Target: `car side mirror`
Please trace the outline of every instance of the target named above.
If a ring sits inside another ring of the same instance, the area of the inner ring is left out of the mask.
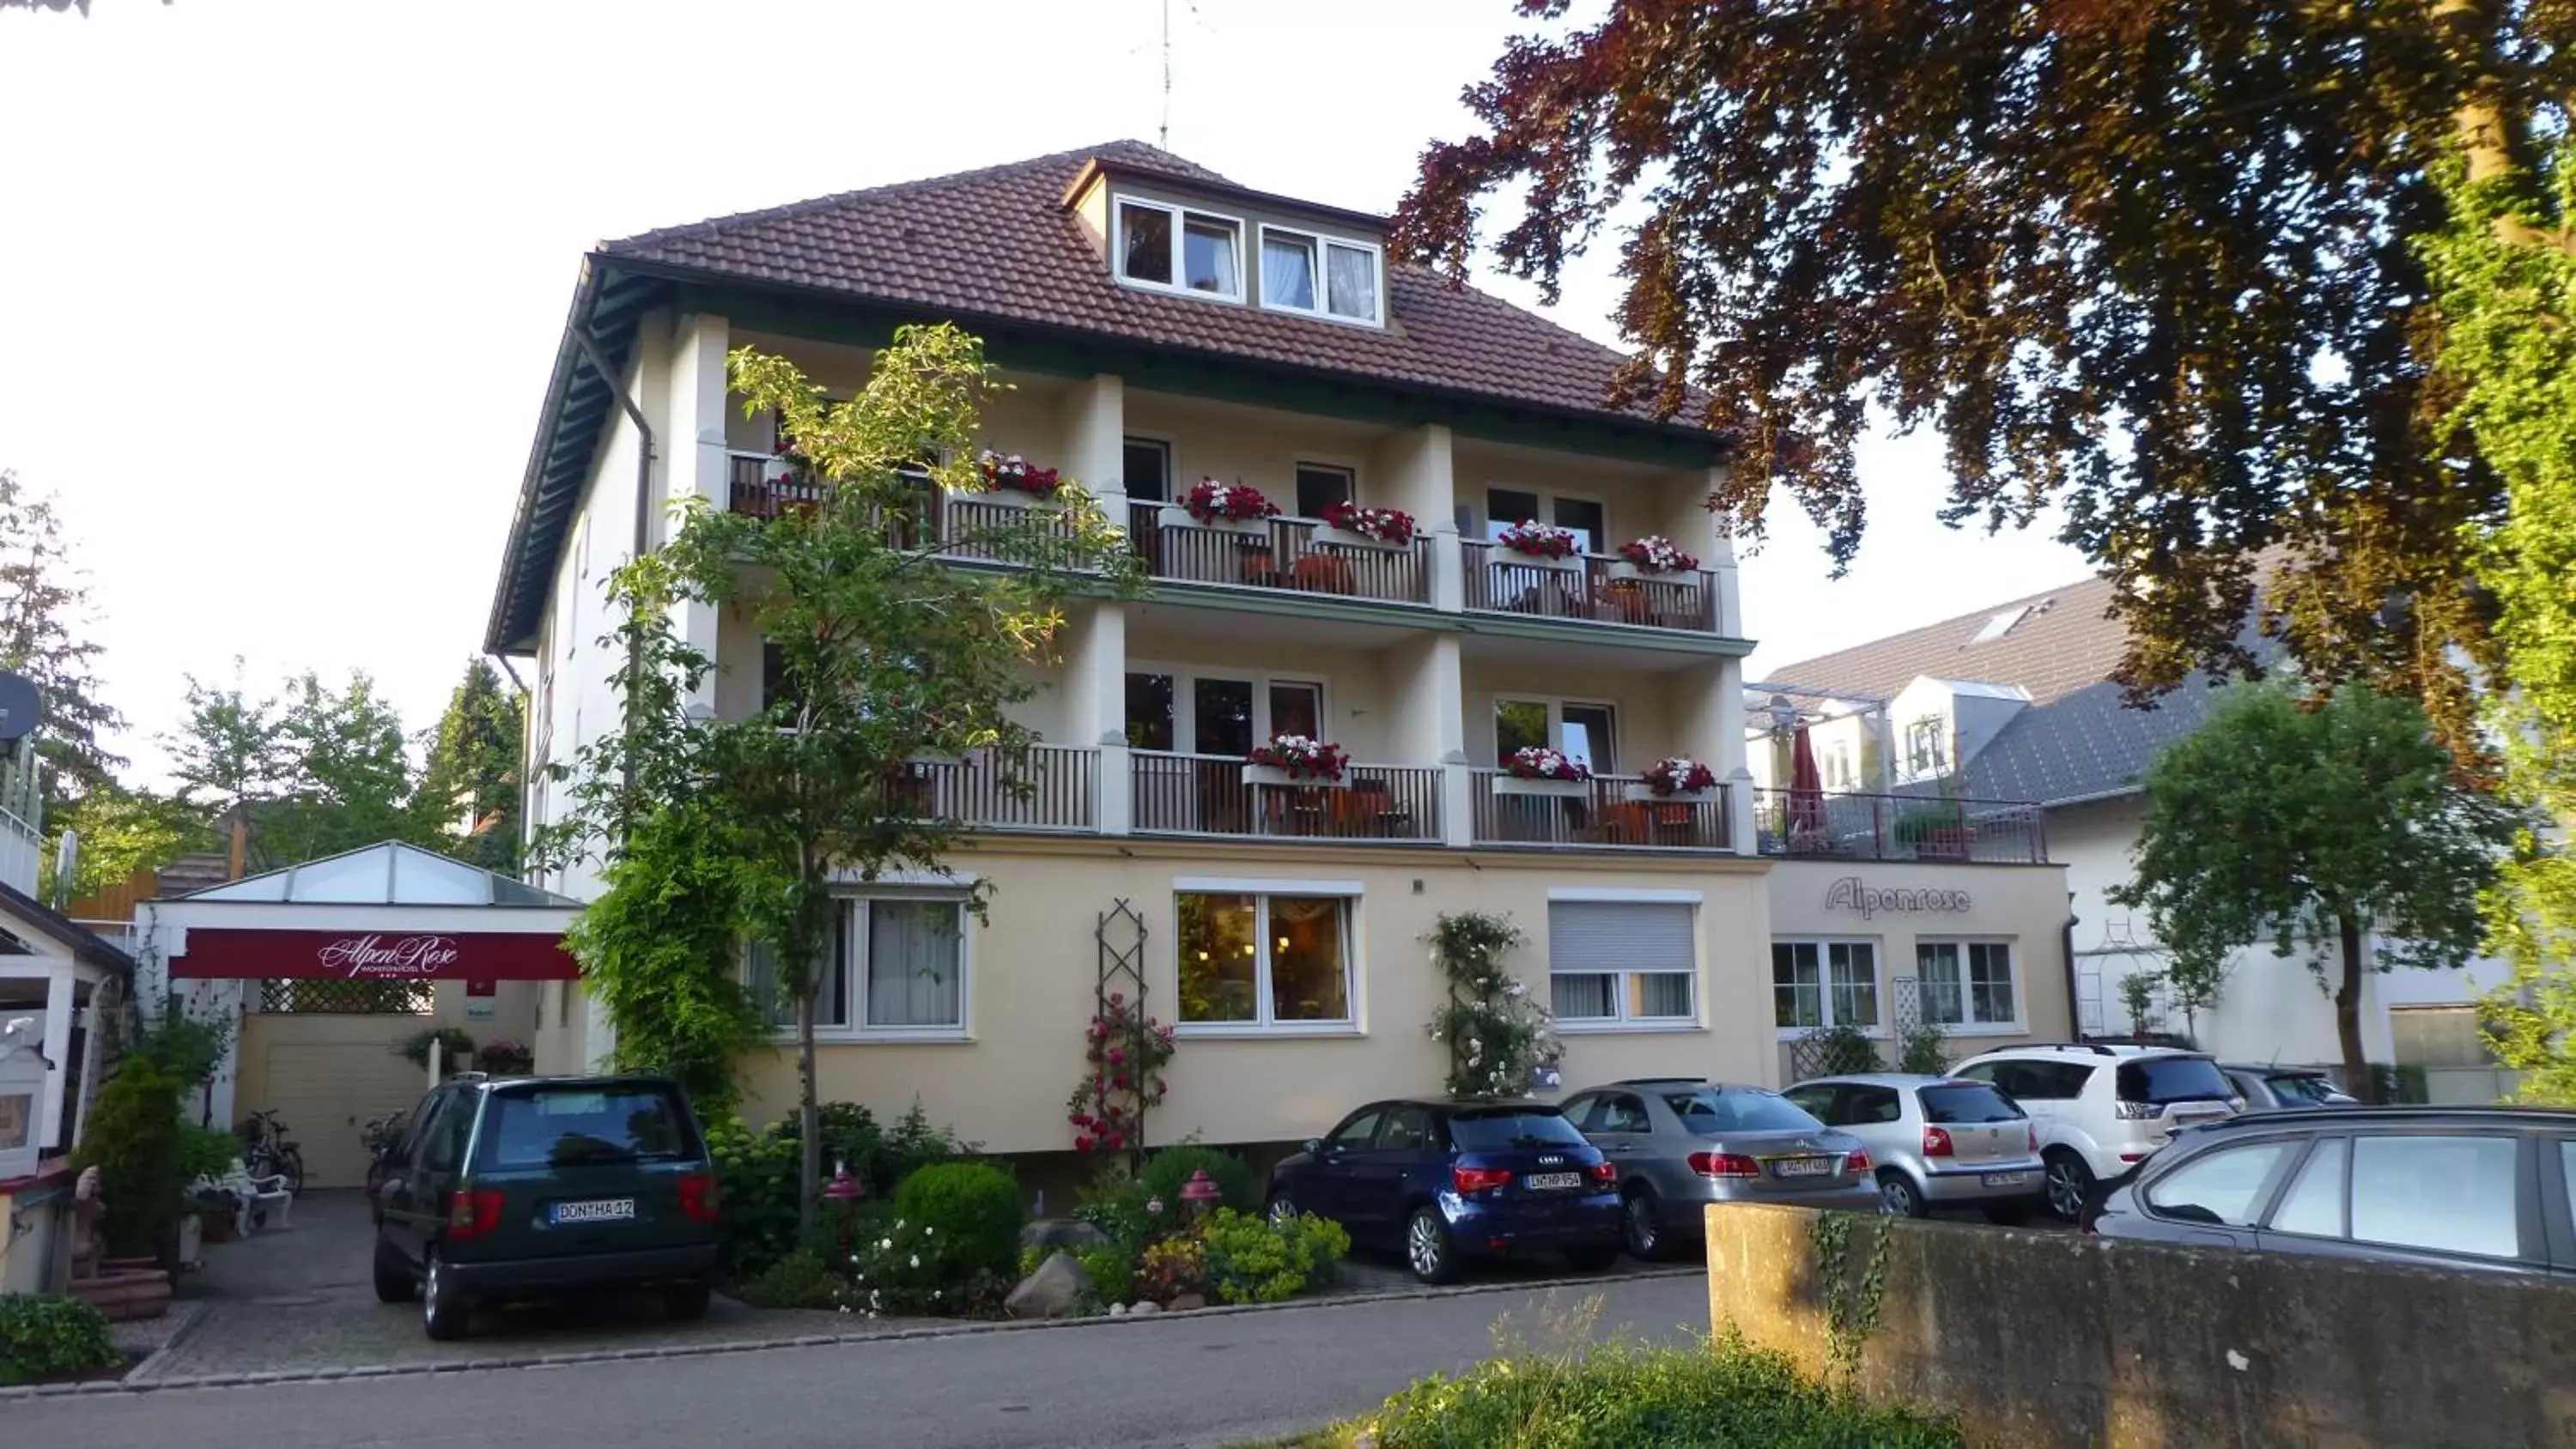
[[[1324,1149],[1323,1139],[1305,1139],[1301,1146],[1301,1150],[1310,1155],[1321,1153]]]

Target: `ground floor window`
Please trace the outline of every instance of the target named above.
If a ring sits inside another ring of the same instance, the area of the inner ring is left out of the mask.
[[[1696,1021],[1695,906],[1677,902],[1552,901],[1548,906],[1550,1009],[1565,1024],[1671,1024]]]
[[[891,1036],[962,1034],[966,1027],[968,958],[963,901],[938,897],[851,897],[839,901],[824,959],[817,967],[816,1030]],[[795,1025],[795,1003],[782,981],[774,948],[755,942],[747,953],[746,984],[773,1026],[784,1031]]]
[[[1777,1026],[1787,1031],[1848,1027],[1869,1031],[1881,1026],[1874,943],[1864,941],[1795,940],[1772,943]]]
[[[1918,983],[1924,1021],[1945,1026],[2011,1026],[2019,1021],[2010,943],[1997,941],[1922,941],[1917,944]]]
[[[1275,1028],[1284,1031],[1325,1026],[1348,1026],[1352,1021],[1349,899],[1340,896],[1186,891],[1175,894],[1181,1027]]]

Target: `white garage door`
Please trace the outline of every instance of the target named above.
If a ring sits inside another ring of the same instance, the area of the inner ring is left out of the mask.
[[[307,1187],[355,1187],[363,1184],[368,1161],[360,1134],[365,1123],[374,1117],[414,1107],[426,1090],[424,1072],[379,1043],[319,1043],[273,1042],[266,1045],[266,1101],[247,1104],[274,1110],[285,1125],[287,1138],[298,1143],[307,1168]]]

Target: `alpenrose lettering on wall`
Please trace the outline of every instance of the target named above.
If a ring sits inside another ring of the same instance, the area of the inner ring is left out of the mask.
[[[1880,912],[1964,912],[1972,908],[1970,893],[1958,890],[1895,888],[1887,889],[1866,886],[1859,877],[1845,877],[1835,881],[1829,889],[1825,903],[1828,909],[1855,910],[1865,920]]]
[[[573,979],[579,974],[575,959],[563,949],[559,935],[546,933],[263,930],[192,927],[187,934],[184,952],[171,958],[170,975],[186,979],[536,980]]]

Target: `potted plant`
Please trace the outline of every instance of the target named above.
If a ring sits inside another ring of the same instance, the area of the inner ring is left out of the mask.
[[[1914,859],[1964,861],[1970,858],[1976,834],[1954,800],[1909,807],[1896,816],[1890,831],[1898,843],[1910,847]]]
[[[1525,520],[1505,528],[1495,540],[1503,549],[1519,556],[1523,562],[1560,570],[1569,570],[1579,567],[1579,539],[1573,530],[1530,520]]]
[[[480,1069],[493,1075],[527,1075],[533,1070],[533,1050],[506,1037],[485,1043],[475,1051],[475,1059]]]
[[[1204,478],[1187,492],[1178,504],[1166,506],[1164,521],[1167,526],[1185,520],[1198,526],[1250,533],[1266,532],[1267,521],[1281,510],[1256,488],[1238,483],[1230,484],[1211,478]]]
[[[1318,540],[1351,547],[1398,549],[1409,546],[1417,535],[1418,525],[1414,516],[1401,510],[1363,507],[1344,501],[1335,501],[1322,510],[1322,527],[1317,532]]]
[[[1342,786],[1349,759],[1338,745],[1295,734],[1278,734],[1248,754],[1242,777],[1247,784]]]
[[[426,1029],[411,1034],[397,1041],[393,1048],[395,1054],[425,1069],[429,1063],[431,1045],[434,1041],[440,1045],[442,1070],[450,1075],[467,1069],[467,1060],[475,1050],[475,1044],[470,1035],[461,1029],[452,1026]]]
[[[1503,774],[1494,781],[1494,792],[1499,795],[1535,795],[1583,798],[1591,793],[1592,772],[1587,763],[1551,748],[1525,747],[1514,751],[1503,763]]]
[[[1608,566],[1611,577],[1632,578],[1698,570],[1699,560],[1661,535],[1648,535],[1621,545],[1617,551],[1618,557]]]
[[[1063,486],[1057,469],[1036,466],[1018,454],[1005,455],[985,449],[978,457],[978,465],[985,487],[984,496],[996,502],[1017,506],[1055,499]]]
[[[1626,798],[1632,800],[1685,801],[1702,801],[1708,799],[1718,783],[1713,771],[1709,766],[1686,757],[1669,757],[1661,760],[1642,773],[1641,783],[1627,786]]]

